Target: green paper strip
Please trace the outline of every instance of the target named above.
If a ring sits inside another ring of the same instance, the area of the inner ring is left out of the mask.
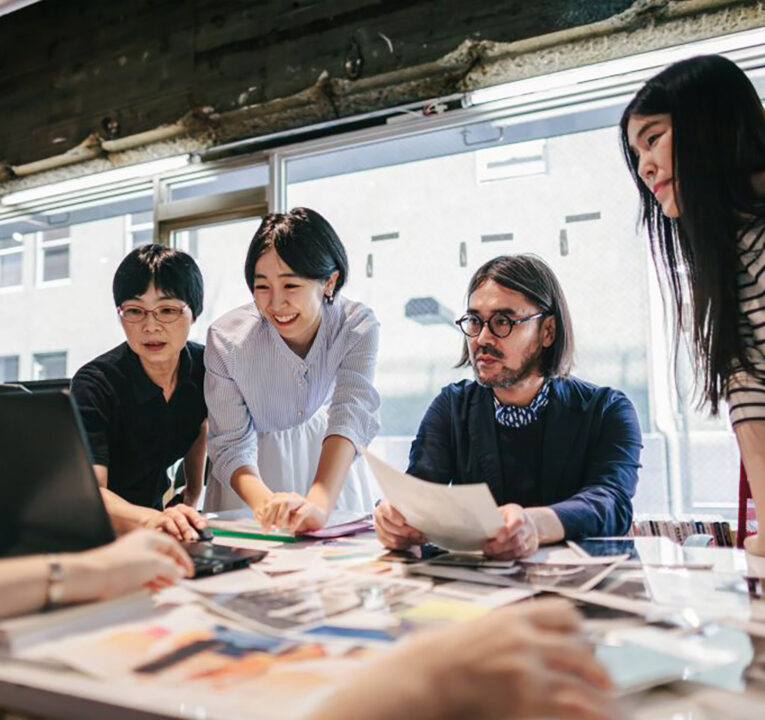
[[[277,535],[265,533],[238,531],[210,528],[214,536],[262,540],[279,541],[287,543],[294,543],[302,539],[296,536],[291,536]]]

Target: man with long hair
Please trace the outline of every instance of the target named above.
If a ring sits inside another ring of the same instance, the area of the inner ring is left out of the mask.
[[[487,483],[503,515],[505,526],[484,547],[485,554],[505,558],[533,555],[540,545],[575,537],[623,535],[630,529],[642,437],[634,406],[621,391],[588,383],[569,375],[573,360],[573,332],[565,296],[552,270],[536,255],[499,256],[480,267],[469,283],[467,312],[456,322],[465,336],[460,366],[472,366],[476,382],[463,381],[446,386],[427,411],[411,448],[408,472],[423,479],[444,484]],[[379,538],[387,547],[402,548],[425,540],[386,500],[375,509],[375,523]]]

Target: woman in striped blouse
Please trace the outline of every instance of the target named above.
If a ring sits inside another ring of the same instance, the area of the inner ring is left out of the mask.
[[[245,264],[245,280],[256,301],[229,312],[210,326],[205,353],[205,392],[209,417],[208,446],[214,473],[205,500],[205,509],[216,510],[248,506],[265,527],[276,526],[299,532],[323,527],[333,509],[369,512],[373,503],[358,450],[372,440],[379,429],[378,414],[380,398],[372,383],[379,342],[379,324],[370,309],[339,294],[349,271],[344,247],[330,224],[318,212],[298,207],[287,214],[267,215],[252,239]]]
[[[704,398],[715,415],[722,400],[726,400],[762,528],[765,521],[765,118],[758,94],[746,75],[732,62],[720,56],[700,56],[674,63],[647,82],[627,107],[621,119],[621,144],[642,199],[642,219],[648,230],[655,263],[664,270],[674,306],[676,349],[685,328],[690,330]],[[748,551],[765,556],[765,530],[746,540]]]

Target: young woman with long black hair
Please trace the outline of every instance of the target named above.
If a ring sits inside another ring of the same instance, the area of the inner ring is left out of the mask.
[[[702,398],[716,415],[722,400],[726,400],[760,521],[765,523],[765,115],[759,96],[743,71],[725,57],[698,56],[672,64],[647,82],[630,102],[621,119],[621,144],[641,196],[642,220],[648,231],[655,264],[664,274],[674,310],[676,352],[684,330],[690,331],[693,354],[701,382]],[[747,539],[747,550],[765,556],[765,531]]]

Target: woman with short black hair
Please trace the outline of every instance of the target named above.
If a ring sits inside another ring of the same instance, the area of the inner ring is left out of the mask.
[[[278,526],[298,532],[323,527],[334,508],[351,511],[369,511],[371,498],[358,450],[368,444],[377,433],[380,398],[372,383],[379,341],[378,322],[370,309],[339,294],[348,274],[346,250],[332,227],[319,213],[304,207],[265,217],[251,243],[245,263],[245,279],[255,301],[227,313],[210,327],[205,355],[205,394],[210,413],[208,443],[215,481],[208,486],[204,508],[213,510],[249,507],[264,526]]]
[[[648,230],[655,264],[664,271],[675,314],[675,350],[685,330],[690,330],[693,354],[702,382],[702,398],[716,415],[721,401],[726,400],[760,521],[765,520],[765,115],[758,93],[743,71],[725,57],[700,56],[674,63],[648,81],[628,105],[620,122],[623,151],[641,196],[642,220]],[[747,540],[747,550],[765,556],[765,532]]]
[[[204,519],[193,509],[201,492],[206,448],[206,408],[203,392],[203,346],[189,341],[187,335],[203,308],[203,279],[195,260],[185,253],[155,243],[135,249],[122,260],[113,279],[113,297],[127,341],[83,366],[72,379],[72,391],[83,419],[105,505],[119,533],[140,526],[162,529],[181,539],[196,540],[197,530],[206,526]],[[163,509],[162,498],[169,485],[167,469],[183,457],[186,484],[182,504]]]

